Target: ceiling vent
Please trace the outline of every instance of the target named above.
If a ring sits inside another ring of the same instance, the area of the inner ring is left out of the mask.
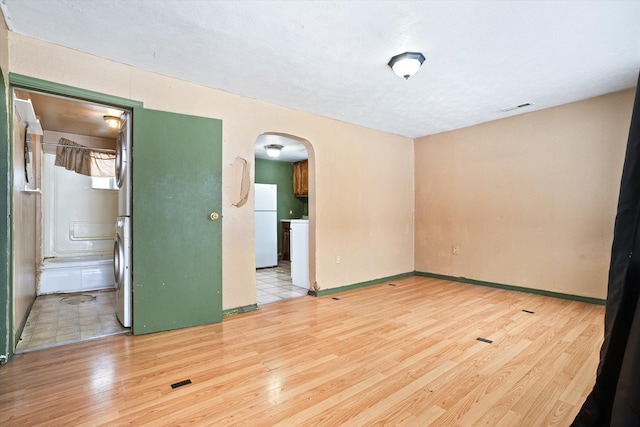
[[[520,105],[512,106],[500,109],[500,111],[505,112],[507,112],[522,108],[527,107],[533,105],[533,103],[529,102],[521,104]]]

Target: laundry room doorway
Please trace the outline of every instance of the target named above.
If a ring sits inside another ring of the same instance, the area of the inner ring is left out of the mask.
[[[131,240],[138,235],[131,249],[132,297],[132,334],[140,334],[222,321],[222,202],[222,122],[216,119],[144,109],[141,102],[11,73],[9,77],[10,89],[104,106],[131,113],[132,149],[136,149],[136,165],[131,155]],[[44,141],[26,130],[38,128],[24,119],[11,137],[11,157],[9,165],[13,178],[11,213],[12,223],[8,230],[12,269],[7,294],[9,351],[5,360],[11,359],[28,319],[29,312],[36,299],[39,270],[36,259],[40,252],[36,229],[42,222],[38,199],[42,196],[41,184],[33,173],[41,169],[36,163],[43,153],[35,154]],[[106,234],[104,225],[90,226],[76,223],[70,231],[79,240],[85,239],[88,233]],[[114,247],[115,223],[109,223],[109,246]],[[109,114],[101,111],[99,120],[106,123]],[[9,119],[21,121],[14,112],[8,111]],[[84,304],[87,298],[82,296],[73,303]],[[135,223],[136,201],[139,221]]]
[[[23,352],[130,331],[117,317],[117,289],[114,277],[113,245],[119,199],[122,193],[116,184],[115,173],[116,145],[120,132],[130,126],[129,109],[12,86],[13,154],[13,226],[13,278],[14,312],[13,331],[16,352]]]

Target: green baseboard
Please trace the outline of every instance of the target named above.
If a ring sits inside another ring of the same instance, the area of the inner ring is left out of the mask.
[[[223,310],[223,317],[229,315],[244,313],[254,311],[258,309],[258,308],[257,304],[250,304],[252,305],[248,305],[234,308],[230,309]]]
[[[409,272],[396,275],[372,280],[344,286],[334,288],[326,289],[321,289],[318,291],[309,290],[307,295],[316,296],[322,296],[346,291],[364,287],[373,285],[402,278],[413,276],[415,272]]]
[[[516,286],[496,283],[483,281],[461,277],[457,277],[439,274],[417,271],[413,272],[417,276],[427,277],[439,279],[470,284],[490,287],[516,291],[547,296],[563,299],[571,300],[600,305],[605,305],[607,300],[576,295],[555,292],[537,289]]]

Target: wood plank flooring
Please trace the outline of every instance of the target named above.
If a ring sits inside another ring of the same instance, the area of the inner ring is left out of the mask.
[[[420,277],[410,277],[392,282],[322,297],[306,297],[262,306],[258,311],[225,317],[224,323],[141,336],[121,335],[18,355],[8,364],[0,367],[0,426],[147,425],[332,426],[391,425],[424,426],[569,426],[594,383],[603,330],[604,306]],[[171,384],[188,379],[193,383],[172,390]],[[477,341],[480,336],[493,343]]]

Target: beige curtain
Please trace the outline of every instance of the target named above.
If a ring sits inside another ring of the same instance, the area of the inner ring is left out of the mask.
[[[60,166],[80,174],[96,177],[111,177],[115,176],[115,155],[108,153],[98,152],[67,139],[61,138],[58,143],[59,145],[56,150],[56,156],[55,165]]]
[[[93,151],[94,150],[85,150],[90,152],[90,156],[91,160],[90,165],[90,170],[91,176],[96,177],[115,177],[115,154],[106,153]]]

